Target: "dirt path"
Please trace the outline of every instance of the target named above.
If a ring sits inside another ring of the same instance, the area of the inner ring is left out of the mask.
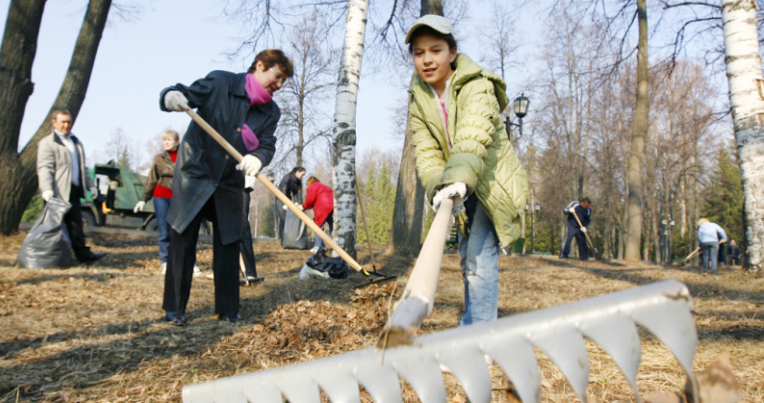
[[[0,238],[0,402],[25,401],[91,401],[118,402],[179,401],[183,385],[344,352],[373,344],[385,318],[391,287],[354,289],[364,278],[354,273],[347,280],[301,282],[296,277],[309,252],[284,251],[277,244],[255,244],[258,274],[267,277],[262,285],[241,289],[243,323],[234,325],[216,321],[213,315],[213,284],[205,278],[195,278],[187,314],[192,323],[180,329],[160,321],[163,280],[153,239],[124,236],[100,236],[89,240],[96,251],[109,251],[109,256],[93,267],[34,271],[13,267],[22,236]],[[686,282],[693,296],[700,339],[695,365],[702,369],[724,352],[730,354],[735,373],[744,388],[746,402],[764,401],[764,280],[734,269],[713,275],[693,269],[611,265],[542,258],[501,257],[499,316],[545,308],[669,278]],[[685,377],[668,350],[645,332],[638,384],[641,392],[682,389]],[[456,326],[463,302],[463,289],[457,255],[446,255],[435,311],[422,330],[429,332]],[[609,357],[588,341],[591,370],[589,396],[604,402],[635,401],[627,383]],[[559,370],[539,351],[544,402],[575,401],[572,391]],[[377,252],[378,265],[387,273],[404,275],[413,262]],[[496,401],[508,401],[501,391],[509,382],[497,365],[492,367]],[[464,393],[451,375],[445,375],[452,400],[465,402]],[[205,247],[198,255],[200,268],[210,270],[211,247]],[[415,395],[406,387],[406,401],[416,401]],[[360,252],[362,264],[369,257]]]

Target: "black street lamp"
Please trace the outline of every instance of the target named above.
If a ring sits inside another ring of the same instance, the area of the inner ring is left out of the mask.
[[[530,204],[526,203],[525,208],[525,216],[527,219],[529,212],[530,214]],[[523,229],[524,233],[522,235],[523,238],[525,239],[527,233],[525,232],[527,227],[526,228],[525,222],[526,222],[524,217],[523,224]],[[524,247],[524,251],[525,253],[525,249]],[[531,253],[532,255],[532,251],[531,249]],[[533,236],[532,233],[531,236]]]
[[[534,223],[535,225],[535,220],[534,216],[538,214],[540,210],[540,205],[539,203],[535,203],[534,207],[535,213],[531,213],[531,254],[533,254],[535,250],[534,243],[534,234],[535,230]]]
[[[519,136],[522,137],[522,120],[527,114],[528,109],[530,101],[522,92],[521,95],[515,99],[513,105],[515,114],[518,118],[519,124],[512,123],[508,114],[505,123],[507,133],[510,140],[511,140],[511,126],[517,126],[519,129]]]
[[[673,254],[673,230],[676,222],[671,218],[666,219],[661,217],[660,222],[660,236],[659,241],[661,253],[661,260],[663,265],[669,266],[672,264]]]
[[[670,218],[669,224],[668,249],[668,264],[671,265],[673,261],[673,233],[675,224],[675,220],[671,219]]]

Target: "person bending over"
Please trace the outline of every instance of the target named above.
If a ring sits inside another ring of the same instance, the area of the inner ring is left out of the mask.
[[[333,191],[331,188],[323,184],[316,177],[312,176],[306,182],[308,187],[306,192],[305,203],[301,205],[298,204],[298,207],[305,210],[310,209],[314,209],[314,221],[322,230],[326,224],[331,235],[333,228],[333,210],[334,206]],[[315,254],[319,249],[324,247],[324,241],[316,234],[314,246],[310,251]]]
[[[585,197],[578,202],[572,202],[563,210],[567,217],[567,237],[560,258],[565,259],[569,258],[572,239],[575,238],[577,245],[580,259],[584,261],[588,261],[588,248],[586,238],[586,233],[591,221],[591,202],[589,198]],[[579,225],[579,220],[582,225],[584,226]]]

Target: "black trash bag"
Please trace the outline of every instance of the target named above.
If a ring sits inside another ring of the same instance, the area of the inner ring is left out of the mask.
[[[281,245],[286,249],[296,249],[303,250],[308,249],[308,243],[306,225],[289,209],[286,214],[283,233],[281,241]]]
[[[326,252],[324,248],[320,248],[317,253],[306,261],[306,265],[315,270],[322,272],[328,273],[331,278],[339,279],[348,277],[349,272],[349,268],[346,262],[339,257],[335,258],[326,256]]]
[[[63,220],[64,215],[71,209],[71,204],[57,197],[52,197],[45,205],[39,217],[32,227],[21,245],[18,255],[18,260],[21,265],[30,269],[51,268],[55,267],[68,268],[72,262],[71,241]]]

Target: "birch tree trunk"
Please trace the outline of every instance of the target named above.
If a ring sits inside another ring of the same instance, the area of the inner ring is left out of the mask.
[[[51,109],[67,109],[71,112],[73,122],[75,121],[84,101],[97,52],[112,2],[111,0],[90,0],[76,43],[64,81]],[[16,232],[24,210],[37,189],[36,161],[38,141],[52,132],[50,117],[46,116],[35,134],[29,141],[20,154],[13,158],[0,157],[0,171],[5,172],[0,178],[0,233],[6,235]],[[4,132],[2,142],[7,141],[6,135],[17,144],[19,132],[12,133]],[[28,42],[25,46],[31,46]],[[5,63],[4,59],[0,63]]]
[[[355,244],[356,240],[356,215],[357,197],[355,189],[356,119],[357,98],[363,53],[368,6],[368,0],[349,0],[344,41],[339,72],[333,133],[334,147],[334,202],[336,237],[337,244],[355,259],[356,255]]]
[[[764,199],[761,195],[764,191],[764,139],[762,119],[764,118],[764,82],[758,40],[756,7],[754,0],[724,0],[722,5],[726,60],[730,98],[736,138],[744,196],[744,220],[746,228],[746,265],[754,270],[761,270],[764,265]]]
[[[648,33],[646,0],[637,0],[637,8],[639,37],[637,57],[637,92],[633,123],[632,142],[629,158],[629,166],[628,179],[629,183],[628,198],[628,236],[626,242],[624,260],[629,261],[640,261],[640,248],[643,219],[643,183],[641,175],[647,125],[648,81]]]

